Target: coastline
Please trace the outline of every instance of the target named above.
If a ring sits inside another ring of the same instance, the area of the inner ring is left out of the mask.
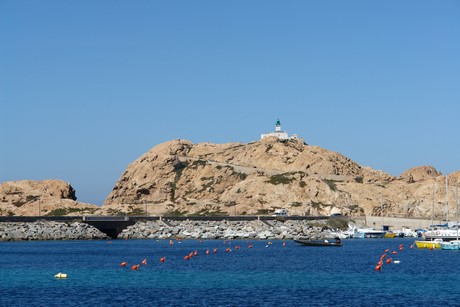
[[[281,221],[275,220],[269,221],[255,220],[251,221],[207,220],[184,220],[180,221],[168,220],[157,220],[153,221],[139,221],[121,231],[116,239],[227,239],[285,240],[301,239],[319,239],[332,236],[330,234],[338,229],[332,226],[330,220],[312,221],[293,220]],[[110,239],[110,237],[93,226],[80,222],[35,221],[37,222],[0,222],[0,241],[24,241],[47,240],[89,240]]]

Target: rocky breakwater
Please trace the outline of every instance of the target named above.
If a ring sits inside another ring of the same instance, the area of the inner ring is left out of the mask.
[[[302,238],[303,239],[319,239],[333,236],[331,233],[337,230],[328,225],[328,221],[297,221],[293,220],[285,221],[263,221],[259,220],[249,221],[198,221],[186,220],[184,221],[155,221],[139,222],[127,228],[120,233],[118,238],[123,239],[170,239],[174,238],[185,239],[230,239],[287,240]]]
[[[13,222],[8,222],[0,223],[0,241],[10,241],[33,240],[80,240],[103,239],[108,239],[109,237],[94,227],[84,223],[75,222],[69,223],[49,221],[39,221],[31,223]]]

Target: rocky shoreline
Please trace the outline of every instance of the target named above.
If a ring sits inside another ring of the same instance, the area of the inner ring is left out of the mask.
[[[190,220],[181,221],[165,220],[140,221],[133,225],[126,228],[118,235],[118,239],[237,239],[268,240],[290,240],[299,238],[306,239],[318,239],[333,236],[334,229],[325,221],[300,221],[296,220],[280,221],[264,221],[260,220],[246,221],[220,221],[202,220],[198,221]],[[65,240],[87,240],[110,239],[107,235],[96,228],[85,223],[77,222],[38,221],[36,222],[8,222],[0,223],[0,241]]]
[[[10,222],[0,223],[0,241],[18,241],[49,240],[86,240],[109,239],[107,235],[96,228],[85,223],[75,222],[70,223],[50,221],[39,221],[30,223],[24,222]]]
[[[170,239],[174,238],[185,239],[246,239],[269,240],[290,240],[299,238],[306,239],[318,239],[327,237],[331,237],[334,230],[329,227],[325,221],[318,221],[312,222],[292,220],[284,221],[264,221],[260,220],[248,221],[198,221],[186,220],[184,221],[153,221],[139,222],[125,229],[119,234],[118,238],[123,239]]]

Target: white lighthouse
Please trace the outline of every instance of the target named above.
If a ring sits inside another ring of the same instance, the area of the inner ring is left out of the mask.
[[[272,136],[276,137],[280,140],[286,140],[290,139],[287,132],[283,131],[282,132],[281,123],[279,119],[276,122],[275,126],[275,130],[276,131],[265,134],[263,134],[261,135],[261,139]]]

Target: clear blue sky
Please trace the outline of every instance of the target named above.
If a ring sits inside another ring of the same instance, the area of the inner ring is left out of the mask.
[[[414,166],[432,165],[444,174],[460,170],[460,1],[303,1],[124,1],[0,0],[0,182],[27,179],[62,179],[72,184],[80,201],[101,205],[128,164],[156,145],[177,138],[198,142],[249,142],[274,129],[274,123],[279,117],[285,130],[305,138],[307,143],[341,153],[358,163],[396,175]]]

